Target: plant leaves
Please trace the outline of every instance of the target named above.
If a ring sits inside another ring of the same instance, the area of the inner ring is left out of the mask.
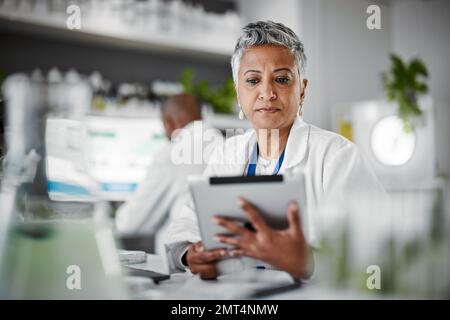
[[[403,122],[404,130],[408,132],[414,129],[411,121],[411,117],[422,115],[422,111],[417,102],[417,94],[424,94],[428,92],[428,85],[420,79],[417,78],[428,78],[428,71],[423,62],[418,59],[414,59],[409,63],[404,63],[400,57],[394,54],[391,54],[391,69],[387,72],[382,72],[380,76],[383,87],[386,92],[386,97],[388,101],[395,101],[398,106],[397,113]]]
[[[193,82],[193,77],[194,73],[192,69],[185,69],[180,76],[180,81],[185,92],[192,94],[202,101],[209,104],[213,107],[215,112],[222,113],[232,113],[236,97],[233,80],[227,79],[221,86],[215,87],[211,87],[208,81],[202,80],[195,84]]]

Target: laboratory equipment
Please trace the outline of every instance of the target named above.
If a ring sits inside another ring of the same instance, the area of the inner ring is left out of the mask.
[[[52,199],[64,201],[91,201],[95,199],[101,199],[115,201],[124,201],[133,193],[139,183],[143,179],[155,153],[168,142],[161,120],[155,117],[120,117],[89,115],[80,120],[57,117],[47,117],[46,146],[47,150],[46,159],[48,182],[48,191]]]
[[[72,79],[70,85],[65,84],[56,70],[52,70],[47,80],[37,77],[31,78],[24,74],[15,74],[7,78],[3,88],[7,109],[6,135],[7,154],[0,193],[0,297],[10,299],[48,299],[127,298],[127,293],[122,284],[121,270],[111,226],[108,218],[112,210],[107,203],[99,201],[77,205],[72,202],[54,204],[47,194],[47,172],[45,162],[46,151],[45,134],[48,114],[53,113],[68,117],[80,118],[89,107],[89,87],[85,85],[81,79]],[[84,211],[83,218],[73,218],[64,213],[72,213],[77,210]],[[70,97],[71,90],[76,90],[77,99],[63,100],[66,93]]]
[[[437,160],[435,144],[435,124],[433,102],[430,96],[424,96],[419,99],[419,104],[423,111],[423,115],[415,120],[415,125],[413,131],[405,131],[402,122],[396,115],[397,108],[394,104],[382,100],[376,101],[365,101],[352,104],[352,124],[354,141],[363,155],[369,162],[378,177],[387,189],[403,189],[413,187],[432,185],[437,176],[436,172]]]

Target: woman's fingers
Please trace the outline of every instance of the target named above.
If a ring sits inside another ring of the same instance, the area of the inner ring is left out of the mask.
[[[234,222],[234,221],[221,216],[213,216],[213,221],[217,224],[225,228],[234,234],[241,236],[245,234],[248,230]]]
[[[203,245],[202,242],[198,242],[193,244],[193,248],[195,252],[203,252],[205,250]]]
[[[191,272],[195,274],[199,274],[202,279],[213,279],[217,277],[218,273],[216,265],[216,262],[222,258],[227,255],[227,250],[223,249],[214,250],[206,251],[201,242],[199,242],[192,245],[188,250],[186,259],[188,265]]]
[[[231,249],[233,250],[229,250],[229,255],[232,256],[236,257],[245,255],[244,250],[240,249]]]
[[[227,244],[234,246],[238,246],[240,241],[238,238],[231,236],[221,235],[217,235],[213,238],[217,241],[222,243]]]
[[[189,256],[187,257],[189,263],[200,264],[202,264],[214,262],[226,256],[227,256],[227,250],[225,249],[216,249],[218,250],[202,251],[198,251],[194,252]]]
[[[300,216],[299,209],[297,203],[294,201],[289,204],[288,209],[288,216],[289,230],[298,235],[302,234],[302,230]]]
[[[199,264],[194,266],[191,268],[191,272],[195,274],[199,274],[202,280],[203,279],[213,279],[217,278],[218,274],[217,266],[214,264]]]
[[[245,213],[253,227],[257,232],[262,232],[268,229],[270,229],[269,228],[257,209],[249,202],[247,201],[243,198],[239,198],[238,203]]]

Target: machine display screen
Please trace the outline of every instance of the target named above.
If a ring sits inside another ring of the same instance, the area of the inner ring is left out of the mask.
[[[81,120],[75,120],[59,118],[48,118],[46,129],[46,154],[48,189],[49,195],[53,200],[88,201],[92,199],[101,199],[117,201],[126,200],[136,188],[140,181],[144,178],[147,168],[151,163],[153,154],[167,142],[161,120],[157,118],[124,118],[91,116]]]

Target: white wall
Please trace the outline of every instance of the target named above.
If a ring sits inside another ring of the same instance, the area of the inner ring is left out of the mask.
[[[435,102],[436,128],[436,141],[438,161],[438,170],[440,174],[450,175],[450,61],[450,1],[444,0],[423,1],[419,0],[392,2],[391,42],[392,50],[403,58],[408,59],[419,57],[424,61],[428,69],[430,76],[429,80],[430,94]]]
[[[300,14],[301,27],[299,35],[305,46],[305,53],[307,57],[306,70],[306,77],[309,83],[308,84],[303,112],[303,118],[308,122],[323,128],[330,128],[329,117],[329,108],[327,107],[326,86],[326,64],[324,64],[326,54],[324,50],[325,45],[324,40],[326,32],[326,27],[324,23],[324,2],[320,0],[318,1],[303,1]]]
[[[270,20],[282,23],[290,27],[294,32],[298,32],[300,28],[300,22],[299,17],[301,1],[295,0],[280,0],[276,1],[272,0],[238,0],[238,9],[243,16],[245,24],[261,20]]]
[[[325,96],[323,111],[328,115],[329,122],[327,127],[334,128],[337,121],[335,105],[349,102],[380,98],[384,96],[380,80],[380,72],[387,69],[389,65],[389,7],[379,4],[381,11],[381,30],[369,30],[365,22],[369,16],[366,11],[371,2],[362,0],[321,0],[323,4],[323,16],[321,20],[324,25],[324,29],[322,49],[323,53],[324,82],[323,91],[318,93]]]
[[[337,105],[355,101],[382,97],[384,95],[381,88],[379,77],[380,71],[386,69],[388,65],[389,39],[389,11],[387,6],[379,4],[381,9],[381,30],[369,30],[366,26],[367,15],[366,10],[370,3],[363,0],[320,0],[316,1],[304,0],[302,4],[301,16],[302,26],[300,36],[304,40],[309,60],[307,71],[310,81],[308,109],[305,109],[305,120],[328,129],[335,129],[337,121]]]

